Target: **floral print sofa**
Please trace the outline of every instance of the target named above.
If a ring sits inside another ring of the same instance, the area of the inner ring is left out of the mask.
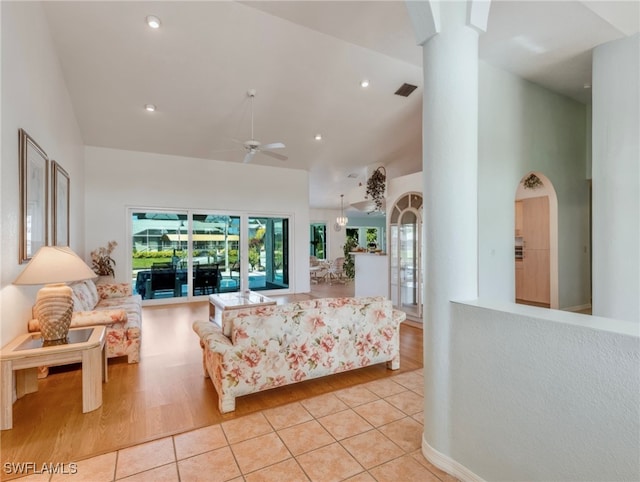
[[[222,328],[209,321],[195,321],[192,328],[200,337],[205,375],[210,377],[217,392],[219,410],[223,413],[235,410],[236,397],[289,384],[384,362],[395,371],[400,365],[399,342],[400,323],[406,318],[405,313],[392,309],[392,302],[382,297],[362,297],[358,298],[325,298],[281,305],[231,310],[224,313]],[[226,337],[223,330],[231,335]]]
[[[140,359],[141,327],[141,310],[142,300],[139,295],[132,295],[130,283],[112,283],[100,282],[96,284],[92,279],[69,284],[73,291],[74,310],[72,315],[71,328],[77,327],[101,325],[106,325],[106,340],[105,345],[108,358],[127,356],[129,363],[137,363]],[[39,323],[37,319],[29,321],[28,328],[30,332],[39,331]]]

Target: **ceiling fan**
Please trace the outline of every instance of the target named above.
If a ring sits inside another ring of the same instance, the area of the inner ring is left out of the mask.
[[[242,163],[247,163],[251,161],[255,154],[259,152],[268,156],[284,161],[288,159],[288,157],[271,151],[273,149],[281,149],[286,147],[282,142],[278,142],[267,144],[263,144],[254,138],[254,112],[253,103],[256,93],[256,89],[250,89],[247,93],[251,100],[251,139],[244,142],[235,140],[233,141],[243,144],[246,153]]]

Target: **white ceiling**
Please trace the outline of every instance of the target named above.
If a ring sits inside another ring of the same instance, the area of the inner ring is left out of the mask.
[[[421,170],[422,48],[416,46],[404,1],[289,1],[267,2],[200,1],[196,2],[44,2],[45,10],[85,144],[122,149],[240,162],[245,155],[231,139],[249,140],[251,128],[247,90],[255,88],[255,137],[263,143],[284,142],[287,148],[277,151],[290,157],[284,162],[259,154],[251,162],[310,171],[310,206],[316,208],[338,208],[341,192],[348,192],[366,179],[367,170],[384,164],[390,177]],[[606,2],[520,2],[492,1],[487,32],[480,37],[480,57],[487,62],[577,100],[588,103],[590,92],[583,87],[591,78],[591,49],[596,45],[638,32],[640,1]],[[392,95],[404,81],[419,86],[409,98]],[[163,26],[155,31],[146,26],[144,19],[149,14],[159,16]],[[157,105],[157,112],[149,113],[143,109],[148,102]],[[364,77],[372,82],[366,90],[358,85]],[[313,140],[316,133],[322,133],[323,141]]]

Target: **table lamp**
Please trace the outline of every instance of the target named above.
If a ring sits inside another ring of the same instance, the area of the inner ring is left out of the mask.
[[[17,285],[46,285],[38,291],[34,311],[34,315],[39,321],[42,338],[46,341],[66,339],[69,329],[73,310],[72,289],[64,283],[94,278],[97,276],[85,262],[68,247],[52,246],[44,246],[39,249],[23,271],[13,283]]]

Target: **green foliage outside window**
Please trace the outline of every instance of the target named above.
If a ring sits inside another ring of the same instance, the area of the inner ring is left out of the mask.
[[[372,243],[378,243],[377,234],[377,229],[375,228],[367,228],[366,232],[366,236],[367,244]]]

